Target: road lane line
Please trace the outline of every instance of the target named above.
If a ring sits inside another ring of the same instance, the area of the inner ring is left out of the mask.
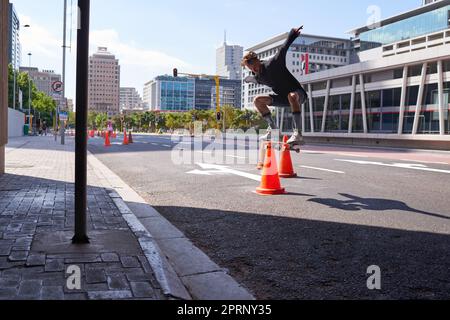
[[[226,155],[226,157],[229,157],[239,159],[247,159],[247,157],[236,156],[232,155]],[[205,151],[195,151],[196,153],[207,154],[212,154],[212,153],[210,150],[209,152]],[[216,150],[215,152],[220,154],[221,151],[223,154],[223,150]]]
[[[340,174],[345,174],[345,172],[333,170],[322,168],[313,167],[307,166],[300,166],[303,168],[315,170],[328,172]]]
[[[363,165],[370,165],[379,166],[390,167],[407,169],[423,171],[438,173],[443,173],[450,174],[450,170],[445,170],[429,168],[426,166],[421,164],[401,163],[397,163],[391,164],[379,162],[361,161],[351,160],[339,159],[335,159],[335,161],[346,162]]]
[[[400,161],[410,162],[414,162],[428,164],[434,164],[445,165],[449,165],[449,163],[443,162],[438,162],[424,161],[418,160],[404,159],[400,159]]]

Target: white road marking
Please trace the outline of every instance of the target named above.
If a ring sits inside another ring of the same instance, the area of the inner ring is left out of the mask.
[[[445,173],[450,174],[450,170],[445,170],[429,168],[426,166],[421,164],[401,163],[395,163],[391,164],[379,162],[363,161],[350,160],[340,159],[334,159],[337,161],[346,162],[363,165],[371,165],[380,166],[391,167],[407,169],[417,170],[431,172],[441,173]]]
[[[410,162],[414,162],[426,164],[434,164],[445,165],[449,165],[449,163],[443,162],[438,162],[424,161],[418,160],[404,159],[400,159],[401,161]]]
[[[164,144],[164,145],[161,146],[166,147],[171,148],[172,146]]]
[[[247,157],[236,156],[232,155],[225,155],[228,157],[240,159],[247,159]],[[212,152],[200,151],[196,151],[196,153],[199,153],[204,154],[204,153],[208,154],[212,154]],[[223,153],[223,150],[216,150],[216,153],[218,153],[222,151]]]
[[[235,170],[225,166],[215,165],[211,164],[197,163],[197,165],[201,167],[205,171],[198,170],[194,170],[186,173],[189,173],[187,174],[206,175],[210,176],[213,175],[220,175],[229,174],[238,176],[250,179],[256,181],[260,182],[261,180],[261,176]]]
[[[307,166],[300,166],[303,168],[315,170],[328,172],[340,174],[345,174],[345,172],[333,170],[322,168],[313,167]]]

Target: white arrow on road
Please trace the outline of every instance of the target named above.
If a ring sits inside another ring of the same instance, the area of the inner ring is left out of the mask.
[[[386,163],[379,162],[363,161],[351,160],[339,159],[335,159],[335,161],[346,162],[363,165],[373,165],[378,166],[393,167],[407,169],[426,171],[430,172],[445,173],[450,174],[450,170],[433,169],[421,164],[399,163],[390,164]]]
[[[194,170],[186,173],[190,174],[203,175],[207,176],[218,175],[223,175],[225,174],[234,175],[247,178],[251,180],[254,180],[260,182],[261,180],[261,176],[235,170],[225,166],[211,164],[197,163],[197,165],[201,167],[203,170]]]

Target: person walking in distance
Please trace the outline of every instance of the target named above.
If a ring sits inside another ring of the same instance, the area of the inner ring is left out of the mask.
[[[278,107],[290,106],[293,114],[294,132],[288,142],[292,150],[304,145],[301,128],[301,106],[308,98],[307,94],[299,82],[289,71],[286,64],[286,58],[289,48],[300,35],[303,27],[291,30],[287,39],[276,55],[272,59],[265,61],[261,61],[255,52],[250,52],[243,57],[242,66],[248,68],[253,74],[243,80],[247,83],[263,85],[271,88],[274,93],[273,95],[264,95],[258,96],[253,100],[256,108],[269,125],[267,133],[260,139],[269,141],[272,137],[272,130],[278,129],[270,111],[269,106]]]

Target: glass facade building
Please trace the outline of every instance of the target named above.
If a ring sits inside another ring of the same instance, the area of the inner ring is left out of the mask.
[[[216,84],[214,80],[207,79],[203,78],[195,79],[195,108],[198,110],[208,110],[215,109],[215,100],[215,92]],[[241,108],[241,91],[242,81],[238,80],[220,79],[220,87],[222,88],[222,92],[230,92],[231,89],[234,92],[233,97],[233,101],[223,101],[226,100],[222,95],[221,105],[228,104],[232,105],[236,108]]]
[[[21,46],[19,37],[20,23],[18,16],[14,8],[14,5],[10,3],[9,6],[9,18],[8,29],[9,27],[8,34],[8,62],[12,65],[14,69],[18,69],[21,65]]]
[[[194,109],[195,82],[193,79],[185,78],[176,78],[168,76],[162,76],[156,78],[160,85],[160,104],[158,109],[162,111],[188,111]]]
[[[432,11],[423,13],[418,15],[371,30],[366,31],[359,34],[361,45],[361,51],[367,50],[401,41],[410,39],[443,30],[449,28],[450,9],[450,5],[436,9]]]

